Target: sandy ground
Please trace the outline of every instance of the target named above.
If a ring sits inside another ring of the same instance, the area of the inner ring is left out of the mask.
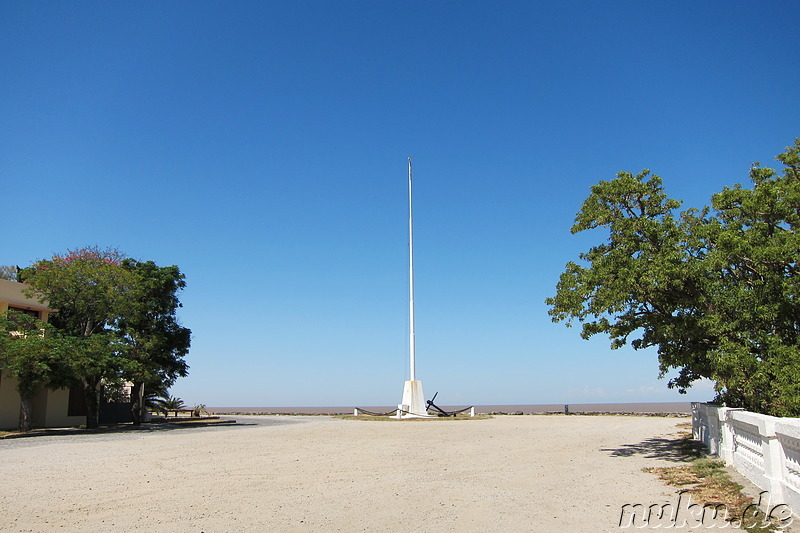
[[[142,431],[92,435],[54,436],[0,440],[0,531],[158,531],[219,532],[225,531],[348,532],[584,532],[617,531],[623,504],[674,502],[675,491],[641,468],[675,463],[669,440],[676,437],[676,424],[688,419],[618,416],[502,416],[484,420],[360,421],[321,417],[236,417],[242,425],[230,427]]]

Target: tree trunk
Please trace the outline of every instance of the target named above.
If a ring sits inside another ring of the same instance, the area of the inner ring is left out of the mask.
[[[134,425],[140,425],[143,421],[145,412],[144,399],[144,382],[134,382],[133,387],[132,385],[130,396],[132,420]]]
[[[100,379],[91,378],[84,381],[84,389],[86,401],[86,427],[90,429],[97,428],[99,427],[99,421],[100,385]]]
[[[33,396],[24,396],[20,394],[19,430],[22,431],[27,432],[31,430],[33,405]]]

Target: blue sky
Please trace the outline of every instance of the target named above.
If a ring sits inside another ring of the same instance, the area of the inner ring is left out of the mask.
[[[113,246],[138,259],[179,265],[187,279],[180,320],[193,331],[191,373],[171,390],[187,402],[219,406],[385,405],[399,403],[408,370],[406,161],[414,159],[417,373],[429,398],[437,390],[442,404],[577,403],[706,400],[713,395],[706,384],[681,397],[658,379],[655,351],[610,350],[606,339],[580,340],[577,329],[550,322],[545,305],[566,262],[604,237],[599,233],[571,236],[568,229],[591,185],[622,170],[652,169],[685,207],[703,205],[726,184],[745,183],[751,161],[768,163],[800,134],[797,2],[321,2],[20,2],[0,1],[0,161],[6,222],[0,264],[22,264],[85,245]]]

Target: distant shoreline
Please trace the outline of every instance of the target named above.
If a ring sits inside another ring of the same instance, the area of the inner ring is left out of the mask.
[[[568,404],[570,414],[665,414],[687,415],[691,413],[691,402],[653,402],[649,403],[598,403],[592,404],[582,403]],[[375,412],[387,412],[392,410],[397,406],[381,406],[359,405],[358,406],[312,407],[211,407],[207,408],[209,413],[221,415],[267,414],[284,415],[323,415],[352,414],[355,407]],[[545,414],[564,413],[566,404],[530,404],[528,405],[474,405],[476,413],[513,414]],[[454,410],[467,407],[469,405],[443,406],[446,410]]]

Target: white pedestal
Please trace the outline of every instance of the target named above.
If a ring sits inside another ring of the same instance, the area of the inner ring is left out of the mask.
[[[402,400],[400,408],[408,411],[408,413],[401,413],[401,418],[419,418],[428,416],[421,381],[417,380],[405,381]]]

